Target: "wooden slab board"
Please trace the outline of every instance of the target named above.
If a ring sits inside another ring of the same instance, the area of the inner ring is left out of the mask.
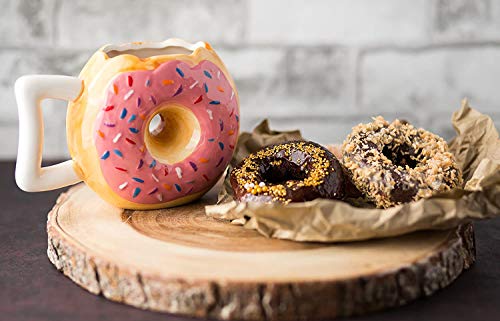
[[[48,256],[52,263],[75,282],[94,294],[100,294],[109,299],[142,308],[192,316],[225,319],[256,320],[270,320],[321,319],[358,314],[404,304],[419,297],[429,295],[452,282],[463,270],[469,268],[475,259],[473,227],[469,224],[447,231],[426,231],[395,238],[340,244],[299,243],[266,238],[254,231],[205,217],[203,205],[215,202],[215,192],[211,192],[198,202],[183,207],[145,212],[123,211],[107,204],[84,185],[78,185],[60,196],[48,218]]]

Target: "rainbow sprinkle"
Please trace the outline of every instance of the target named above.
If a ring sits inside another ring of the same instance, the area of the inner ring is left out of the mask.
[[[122,184],[118,186],[120,190],[122,190],[128,186],[128,182],[126,182],[122,183]]]
[[[110,153],[109,151],[105,151],[102,155],[101,158],[102,160],[106,160],[108,157],[109,159]]]
[[[209,90],[208,91],[208,86],[205,82],[204,85],[204,89],[207,94]]]
[[[123,154],[120,150],[116,149],[114,149],[113,152],[118,156],[122,158],[123,158]]]
[[[139,183],[144,183],[144,180],[137,177],[132,177],[133,180]]]
[[[151,195],[157,192],[158,190],[158,188],[156,187],[147,194],[150,195]]]
[[[157,162],[155,161],[157,160],[153,160],[149,166],[149,168],[154,168],[155,167]]]
[[[179,179],[182,179],[182,169],[178,167],[176,167],[175,170]]]
[[[110,105],[108,106],[107,106],[104,108],[102,109],[106,112],[110,111],[114,109],[114,105]]]
[[[198,80],[196,81],[191,85],[190,85],[189,89],[193,89],[199,82]]]
[[[125,108],[123,108],[120,115],[120,119],[124,119],[126,117],[127,113],[127,109]]]
[[[134,93],[134,90],[130,90],[124,97],[124,99],[125,101],[129,99]]]
[[[210,79],[212,79],[212,75],[206,70],[204,70],[204,75]]]
[[[184,77],[184,75],[183,71],[179,68],[177,66],[176,71],[181,77]]]
[[[172,97],[174,97],[180,94],[180,92],[181,94],[183,90],[183,86],[181,84],[179,87]]]
[[[175,187],[178,192],[181,192],[182,189],[181,188],[178,184],[174,184]]]
[[[198,168],[197,165],[193,162],[190,161],[189,163],[191,167],[192,167],[195,172],[199,169]]]
[[[119,133],[114,137],[113,142],[113,143],[117,143],[120,138],[122,135],[123,134]]]
[[[194,104],[196,104],[202,101],[203,97],[201,94],[194,102]]]
[[[136,128],[130,127],[129,129],[132,133],[136,134],[140,131]]]
[[[209,103],[209,104],[214,105],[219,105],[220,103],[220,101],[214,100],[210,102]]]
[[[139,163],[137,169],[139,169],[143,166],[144,162],[141,158],[139,161]]]
[[[134,114],[133,114],[129,117],[128,122],[129,123],[135,120],[137,116]]]
[[[221,150],[224,150],[224,144],[221,142],[218,143],[218,144]]]
[[[141,189],[137,187],[136,189],[135,187],[132,197],[134,198],[138,196],[140,194],[141,190]]]

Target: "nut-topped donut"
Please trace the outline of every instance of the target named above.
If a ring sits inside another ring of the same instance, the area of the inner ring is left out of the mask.
[[[237,166],[233,169],[230,175],[230,180],[234,193],[235,198],[241,201],[278,202],[284,203],[306,201],[318,198],[341,199],[345,196],[345,178],[341,164],[332,153],[320,145],[312,142],[298,141],[293,141],[266,147],[248,156]]]
[[[343,145],[343,164],[351,172],[354,185],[379,207],[384,208],[430,196],[434,193],[446,191],[461,185],[462,181],[461,172],[445,141],[440,137],[421,128],[417,128],[405,121],[395,120],[389,124],[383,117],[377,116],[371,123],[357,125],[346,139]]]

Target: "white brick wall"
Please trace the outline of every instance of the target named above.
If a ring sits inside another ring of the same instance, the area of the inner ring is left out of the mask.
[[[106,43],[142,40],[159,40],[170,37],[180,37],[190,41],[205,40],[211,43],[222,57],[235,79],[240,93],[243,129],[248,130],[264,117],[270,117],[272,126],[278,129],[301,128],[304,136],[322,143],[342,140],[354,124],[369,121],[371,115],[381,114],[388,118],[402,117],[448,138],[454,134],[449,122],[452,111],[459,107],[460,99],[467,95],[475,107],[490,114],[500,126],[500,0],[226,0],[214,1],[192,0],[133,0],[112,1],[90,0],[0,0],[0,99],[0,136],[0,159],[14,158],[17,150],[17,111],[14,100],[13,83],[20,75],[30,73],[47,73],[76,75],[94,50]],[[44,156],[52,158],[66,157],[64,120],[66,107],[61,102],[44,102],[46,137]]]

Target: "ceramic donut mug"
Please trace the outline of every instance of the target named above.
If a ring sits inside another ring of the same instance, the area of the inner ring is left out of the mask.
[[[209,44],[202,42],[191,44],[177,38],[158,43],[136,43],[104,46],[93,55],[82,70],[79,77],[37,75],[23,76],[17,80],[15,88],[20,120],[19,148],[16,170],[16,182],[24,191],[45,191],[73,184],[82,180],[101,197],[115,206],[128,209],[154,209],[180,205],[199,198],[215,184],[231,159],[239,130],[239,104],[235,85],[224,65]],[[43,141],[43,124],[40,101],[46,98],[69,100],[66,123],[67,139],[71,160],[48,167],[41,167],[41,156]]]

